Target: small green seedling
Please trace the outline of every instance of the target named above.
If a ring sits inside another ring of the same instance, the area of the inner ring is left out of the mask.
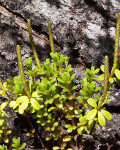
[[[0,145],[0,150],[8,150],[7,147],[7,145],[6,147],[3,143],[3,145]]]
[[[25,150],[26,143],[22,143],[24,144],[20,145],[20,137],[16,138],[18,139],[13,138],[12,150]]]
[[[24,144],[20,145],[20,137],[16,138],[18,139],[13,138],[13,141],[10,147],[9,146],[9,150],[25,150],[26,143],[22,143]],[[7,146],[3,144],[4,145],[0,145],[0,150],[8,150]]]

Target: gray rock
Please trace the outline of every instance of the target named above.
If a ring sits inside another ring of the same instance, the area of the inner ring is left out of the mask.
[[[53,37],[55,42],[55,50],[66,55],[70,56],[70,62],[74,68],[73,71],[76,75],[75,83],[80,87],[80,78],[84,77],[84,70],[92,65],[99,67],[104,61],[104,56],[108,54],[110,61],[110,66],[112,66],[114,46],[115,40],[115,33],[116,21],[118,14],[120,10],[120,1],[118,0],[78,0],[25,0],[27,1],[19,0],[16,1],[12,0],[0,0],[0,79],[5,82],[7,78],[11,78],[18,74],[18,70],[16,50],[16,45],[19,44],[21,48],[22,52],[22,57],[23,61],[30,56],[33,58],[33,56],[29,41],[26,22],[28,18],[31,20],[33,32],[33,36],[36,47],[40,61],[43,62],[49,55],[50,51],[50,47],[48,37],[48,21],[51,20],[52,24],[53,33]],[[119,142],[119,134],[116,139],[116,134],[118,134],[119,127],[119,102],[118,103],[119,95],[119,90],[115,88],[112,92],[111,97],[113,101],[108,104],[107,109],[113,110],[112,113],[114,113],[113,120],[108,122],[106,128],[98,128],[94,136],[97,137],[96,150],[100,148],[103,144],[109,143],[109,135],[116,145],[120,145]],[[100,138],[104,140],[100,144]],[[35,66],[35,61],[33,61],[33,62]],[[118,111],[116,112],[117,107]]]

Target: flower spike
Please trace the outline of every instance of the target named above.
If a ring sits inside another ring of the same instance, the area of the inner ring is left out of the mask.
[[[31,24],[29,19],[28,18],[27,23],[28,27],[29,37],[31,45],[35,59],[35,60],[40,71],[41,73],[41,67],[40,63],[36,50],[35,45],[33,41],[31,28]]]
[[[104,75],[104,86],[103,93],[98,106],[98,110],[99,110],[103,103],[106,98],[108,89],[109,75],[109,63],[108,56],[105,56],[105,62]]]
[[[49,20],[48,24],[49,36],[49,37],[50,42],[51,50],[54,54],[54,44],[52,34],[51,22]]]
[[[112,69],[110,76],[111,78],[114,74],[115,70],[117,66],[118,58],[118,53],[119,45],[119,41],[120,27],[120,12],[119,12],[117,21],[116,32],[115,46],[114,57],[114,61]]]
[[[25,75],[24,74],[22,61],[21,54],[20,47],[18,44],[16,50],[17,48],[17,55],[18,59],[19,69],[22,81],[24,89],[29,99],[30,99],[31,95],[30,96],[30,92],[27,85]]]

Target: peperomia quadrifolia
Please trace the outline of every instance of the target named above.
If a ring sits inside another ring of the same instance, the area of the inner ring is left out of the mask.
[[[30,41],[33,52],[36,62],[37,66],[33,68],[32,61],[31,57],[26,60],[24,64],[28,70],[24,71],[23,66],[21,55],[20,47],[21,46],[17,45],[17,52],[19,68],[20,75],[8,80],[4,83],[0,83],[1,88],[0,95],[4,96],[4,95],[8,96],[8,100],[2,104],[0,108],[3,112],[4,107],[8,105],[12,108],[18,113],[24,115],[30,125],[31,129],[31,133],[26,134],[37,139],[38,139],[43,149],[49,149],[40,138],[37,133],[33,126],[29,116],[31,116],[37,121],[38,125],[43,126],[46,131],[47,135],[45,136],[46,141],[51,140],[55,140],[56,145],[51,148],[54,150],[65,150],[63,149],[72,150],[81,150],[85,148],[86,139],[83,138],[83,134],[87,134],[90,135],[94,133],[95,127],[99,125],[104,127],[106,124],[106,120],[112,120],[112,115],[105,109],[104,104],[110,102],[109,95],[112,82],[110,82],[109,63],[108,56],[105,56],[105,63],[103,71],[105,75],[101,75],[105,82],[100,82],[101,76],[98,75],[100,69],[96,69],[92,66],[90,69],[86,69],[85,73],[85,77],[81,81],[82,89],[77,92],[77,86],[72,82],[76,75],[71,73],[72,67],[69,63],[69,57],[65,56],[54,51],[54,44],[52,35],[51,22],[48,23],[49,29],[49,34],[51,50],[52,51],[50,54],[51,58],[47,58],[45,62],[41,64],[37,55],[34,42],[33,41],[30,20],[28,20],[28,28]],[[3,127],[3,121],[1,120],[0,126]],[[17,147],[16,144],[12,145],[16,148]],[[25,144],[21,146],[25,149]],[[20,147],[20,139],[19,140],[18,144]],[[14,139],[14,144],[16,141]]]

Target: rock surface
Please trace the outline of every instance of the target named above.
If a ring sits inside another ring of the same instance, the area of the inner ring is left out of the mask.
[[[23,61],[30,56],[33,57],[32,52],[30,46],[26,22],[28,18],[31,20],[33,32],[33,36],[38,54],[42,63],[49,55],[50,51],[50,47],[48,37],[48,21],[51,20],[52,24],[53,32],[53,36],[55,43],[55,50],[66,55],[70,56],[70,63],[73,65],[74,71],[76,74],[76,83],[80,84],[78,79],[84,76],[84,69],[93,65],[99,67],[104,61],[104,56],[108,54],[110,61],[110,65],[112,65],[113,53],[114,49],[115,33],[116,21],[118,13],[120,10],[120,0],[98,0],[100,1],[92,0],[28,0],[25,1],[21,0],[13,1],[15,0],[0,0],[0,78],[3,82],[8,78],[14,77],[18,73],[17,64],[16,45],[20,44],[22,52]],[[111,97],[113,100],[107,107],[113,114],[113,119],[107,123],[107,126],[103,128],[98,128],[96,134],[94,135],[96,139],[95,147],[94,149],[98,150],[109,149],[110,146],[111,149],[118,150],[120,149],[120,138],[119,127],[120,119],[119,115],[120,111],[119,96],[120,89],[114,89]],[[34,149],[30,144],[28,138],[29,148]],[[18,123],[13,131],[17,131]],[[24,140],[26,136],[24,135],[22,139]],[[10,114],[14,114],[11,110]],[[11,123],[11,128],[13,125]]]

